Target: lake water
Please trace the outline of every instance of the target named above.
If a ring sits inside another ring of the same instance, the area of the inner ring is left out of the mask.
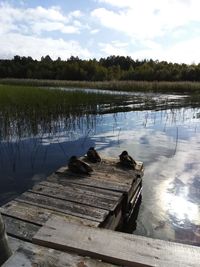
[[[41,131],[32,132],[27,131],[26,136],[20,137],[16,134],[14,121],[9,133],[9,138],[5,138],[6,134],[1,132],[0,153],[0,204],[5,203],[62,166],[66,164],[71,155],[83,156],[90,146],[95,146],[101,155],[117,157],[122,150],[126,150],[137,160],[143,161],[145,166],[145,174],[143,178],[143,188],[142,199],[137,220],[137,227],[133,233],[156,238],[191,244],[200,245],[200,162],[199,158],[200,146],[200,105],[193,108],[186,101],[184,105],[178,101],[186,98],[173,95],[161,95],[149,94],[148,99],[158,102],[157,107],[146,108],[146,96],[126,94],[116,95],[113,99],[126,96],[126,102],[110,106],[106,105],[100,110],[98,104],[95,112],[75,116],[72,120],[67,119],[62,116],[53,117],[50,128],[43,128],[40,124]],[[5,123],[3,115],[0,119],[2,127]],[[135,97],[141,98],[139,102],[132,101]]]

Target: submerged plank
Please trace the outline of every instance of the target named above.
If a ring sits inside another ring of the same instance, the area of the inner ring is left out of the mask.
[[[46,208],[38,207],[40,206],[35,206],[34,203],[29,203],[31,204],[15,201],[14,200],[10,202],[1,207],[0,210],[3,215],[7,215],[10,216],[29,222],[36,224],[42,225],[48,220],[50,216],[54,214],[57,215],[64,216],[65,220],[69,221],[70,222],[79,223],[85,225],[96,227],[98,227],[100,223],[90,220],[77,217],[71,215],[63,214],[62,212],[58,212],[50,210]]]
[[[20,241],[13,238],[9,238],[10,245],[13,250],[14,254],[12,256],[2,267],[28,267],[33,266],[50,267],[64,267],[68,266],[85,267],[114,267],[115,265],[110,264],[96,260],[79,256],[75,254],[62,252],[57,250],[47,248],[26,242]]]
[[[89,205],[90,206],[99,208],[111,211],[114,211],[118,205],[122,200],[122,196],[118,199],[110,199],[98,196],[99,195],[94,196],[88,195],[83,192],[77,192],[74,190],[69,189],[71,188],[60,188],[62,187],[56,188],[49,187],[39,184],[32,187],[34,188],[28,191],[30,192],[34,192],[39,194],[44,195],[69,201],[81,204]]]
[[[37,194],[30,192],[25,192],[15,200],[20,201],[31,204],[34,203],[34,205],[44,208],[50,209],[51,210],[61,212],[65,214],[73,215],[79,217],[84,218],[95,221],[100,222],[104,221],[104,220],[107,216],[110,213],[106,210],[105,210],[98,208],[91,207],[86,205],[75,203],[69,201],[58,199],[53,198],[49,196],[45,196],[38,194]]]
[[[114,264],[118,264],[132,267],[135,266],[160,266],[164,267],[173,266],[180,266],[184,267],[199,266],[200,258],[200,248],[191,246],[185,245],[159,240],[133,235],[116,232],[104,229],[87,227],[69,223],[65,224],[60,218],[55,217],[49,219],[47,223],[40,229],[38,233],[34,236],[33,241],[37,244],[61,250],[74,252],[84,256],[89,256],[103,260]]]

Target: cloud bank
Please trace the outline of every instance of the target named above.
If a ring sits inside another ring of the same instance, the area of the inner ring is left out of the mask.
[[[83,58],[89,58],[91,53],[85,48],[81,47],[80,43],[69,36],[67,42],[64,38],[65,36],[73,34],[79,34],[83,26],[78,20],[82,15],[81,11],[77,10],[70,12],[66,15],[62,14],[61,9],[58,7],[53,6],[48,8],[38,6],[34,8],[14,7],[7,3],[4,2],[0,4],[0,40],[1,38],[0,47],[0,58],[11,58],[17,54],[23,56],[31,56],[36,59],[40,59],[43,56],[48,54],[54,59],[61,56],[64,60],[68,58],[72,55],[77,55]],[[55,37],[51,37],[51,34],[55,34]],[[62,33],[62,37],[58,35]]]
[[[21,56],[31,56],[38,59],[42,56],[49,55],[54,59],[59,56],[63,59],[67,59],[72,55],[85,59],[97,57],[98,58],[113,55],[117,55],[130,56],[135,59],[155,59],[181,63],[198,63],[200,60],[200,18],[199,14],[200,6],[200,2],[196,0],[156,0],[152,1],[146,0],[94,0],[88,1],[88,6],[78,0],[74,7],[70,9],[70,1],[64,5],[62,1],[57,1],[57,6],[48,6],[40,5],[29,7],[28,1],[23,4],[14,5],[12,1],[0,1],[0,58],[11,58],[18,53]]]

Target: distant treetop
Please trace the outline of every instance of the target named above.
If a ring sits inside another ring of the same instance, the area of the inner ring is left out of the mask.
[[[48,55],[41,57],[41,60],[35,60],[30,57],[26,57],[17,55],[12,60],[4,59],[0,60],[0,78],[17,78],[50,79],[88,81],[120,80],[124,80],[169,81],[200,81],[200,65],[193,64],[189,65],[185,64],[169,63],[165,61],[151,60],[135,60],[130,57],[118,56],[112,55],[106,58],[83,60],[78,57],[72,56],[66,60],[62,60],[59,56],[55,61]]]

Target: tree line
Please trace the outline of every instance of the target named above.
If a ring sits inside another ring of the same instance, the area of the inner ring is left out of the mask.
[[[97,60],[96,59],[84,60],[72,56],[67,60],[62,60],[59,58],[53,61],[49,55],[41,58],[41,60],[35,60],[30,57],[22,57],[17,55],[12,59],[0,59],[0,78],[12,78],[35,79],[71,80],[84,81],[126,80],[147,81],[200,81],[200,64],[190,64],[192,65],[173,63],[169,63],[165,61],[151,60],[134,60],[130,57],[118,56],[111,56]]]

